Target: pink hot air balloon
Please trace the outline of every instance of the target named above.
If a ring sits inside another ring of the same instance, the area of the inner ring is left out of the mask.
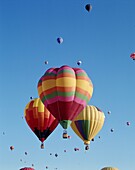
[[[134,60],[135,60],[135,53],[133,53],[129,56]]]
[[[34,168],[26,167],[22,168],[19,170],[36,170]]]

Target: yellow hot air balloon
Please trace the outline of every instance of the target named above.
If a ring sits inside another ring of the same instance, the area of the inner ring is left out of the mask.
[[[103,112],[101,110],[94,106],[87,105],[73,121],[71,124],[71,127],[76,134],[83,140],[85,145],[86,145],[85,150],[88,150],[89,148],[90,140],[91,140],[96,136],[103,126],[105,118],[105,116]]]
[[[118,168],[112,167],[105,167],[100,170],[120,170]]]

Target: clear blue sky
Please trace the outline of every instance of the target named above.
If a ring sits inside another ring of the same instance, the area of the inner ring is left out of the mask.
[[[34,164],[35,170],[45,170],[46,165],[51,170],[58,168],[58,170],[99,170],[105,166],[113,166],[117,167],[121,170],[135,170],[135,151],[134,147],[135,137],[135,62],[130,58],[130,54],[135,51],[135,0],[125,0],[121,1],[115,0],[63,0],[0,0],[0,95],[0,169],[7,170],[18,170],[22,167]],[[40,142],[30,129],[22,118],[26,104],[30,101],[30,96],[38,97],[37,86],[38,80],[48,68],[61,66],[65,64],[73,67],[77,67],[76,61],[82,60],[81,68],[85,70],[93,82],[94,88],[94,92],[89,104],[97,106],[105,113],[106,117],[105,124],[99,134],[102,138],[95,137],[95,141],[91,143],[89,152],[85,153],[83,143],[69,127],[68,132],[72,137],[70,140],[62,140],[62,131],[60,124],[57,128],[46,141],[44,150],[40,150]],[[92,11],[88,13],[84,7],[89,2],[92,6]],[[56,40],[60,35],[65,40],[60,46]],[[80,147],[80,152],[73,151],[74,147]],[[12,151],[8,148],[12,145],[16,148]],[[46,59],[50,63],[47,65],[43,64]],[[127,121],[130,121],[130,126],[125,125]],[[114,133],[110,132],[110,128],[114,128]],[[53,155],[56,153],[59,155],[57,158]],[[106,114],[110,109],[111,115]],[[24,155],[26,150],[29,155]],[[66,153],[63,152],[66,148]]]

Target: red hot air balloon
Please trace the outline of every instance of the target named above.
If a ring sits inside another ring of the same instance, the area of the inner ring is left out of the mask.
[[[10,150],[14,150],[14,146],[10,146]]]
[[[43,143],[47,138],[53,131],[57,126],[58,125],[58,121],[54,117],[47,109],[39,98],[36,98],[32,100],[26,105],[25,112],[25,118],[27,123],[31,129],[36,135],[42,143],[41,146],[41,148],[44,148],[44,144]]]
[[[28,167],[24,167],[24,168],[19,169],[21,170],[36,170],[34,168]]]
[[[133,53],[129,56],[134,60],[135,60],[135,53]]]
[[[65,130],[63,134],[63,138],[68,138],[68,136],[66,130],[70,125],[72,121],[84,108],[89,101],[92,96],[93,90],[93,86],[91,81],[85,71],[79,68],[72,68],[68,66],[63,66],[59,68],[51,68],[45,72],[45,73],[40,79],[38,83],[38,93],[40,97],[40,98],[46,107],[60,123],[61,125]]]

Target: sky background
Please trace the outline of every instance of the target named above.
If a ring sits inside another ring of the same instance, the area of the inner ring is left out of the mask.
[[[119,168],[119,170],[135,170],[135,149],[134,147],[135,137],[135,62],[130,58],[130,54],[135,52],[135,14],[134,10],[135,4],[135,0],[102,0],[64,0],[0,0],[0,95],[0,170],[18,170],[23,167],[31,167],[33,163],[35,170],[45,170],[47,165],[49,170],[57,169],[60,170],[99,170],[106,166],[111,166]],[[77,62],[79,60],[83,61],[80,67],[86,71],[92,81],[94,88],[93,96],[88,104],[98,106],[105,114],[106,118],[103,128],[95,138],[94,142],[91,142],[89,151],[85,152],[83,142],[69,127],[68,132],[72,139],[64,140],[62,138],[63,128],[59,125],[45,142],[45,149],[40,149],[40,142],[28,126],[24,118],[24,110],[26,105],[30,100],[30,96],[34,97],[38,97],[37,86],[38,81],[45,71],[51,67],[59,67],[63,65],[68,65],[72,67],[78,67]],[[91,12],[85,11],[85,5],[88,3],[92,4],[92,8]],[[63,44],[58,44],[56,38],[63,37]],[[78,147],[81,151],[75,152],[73,147]],[[12,144],[15,148],[12,152],[9,148]],[[125,125],[127,121],[131,122],[130,126]],[[57,159],[53,154],[58,153]],[[48,60],[48,65],[43,64]],[[109,131],[114,127],[114,132]],[[106,112],[111,111],[110,115]],[[63,152],[66,148],[67,152]],[[101,138],[98,138],[99,134]]]

